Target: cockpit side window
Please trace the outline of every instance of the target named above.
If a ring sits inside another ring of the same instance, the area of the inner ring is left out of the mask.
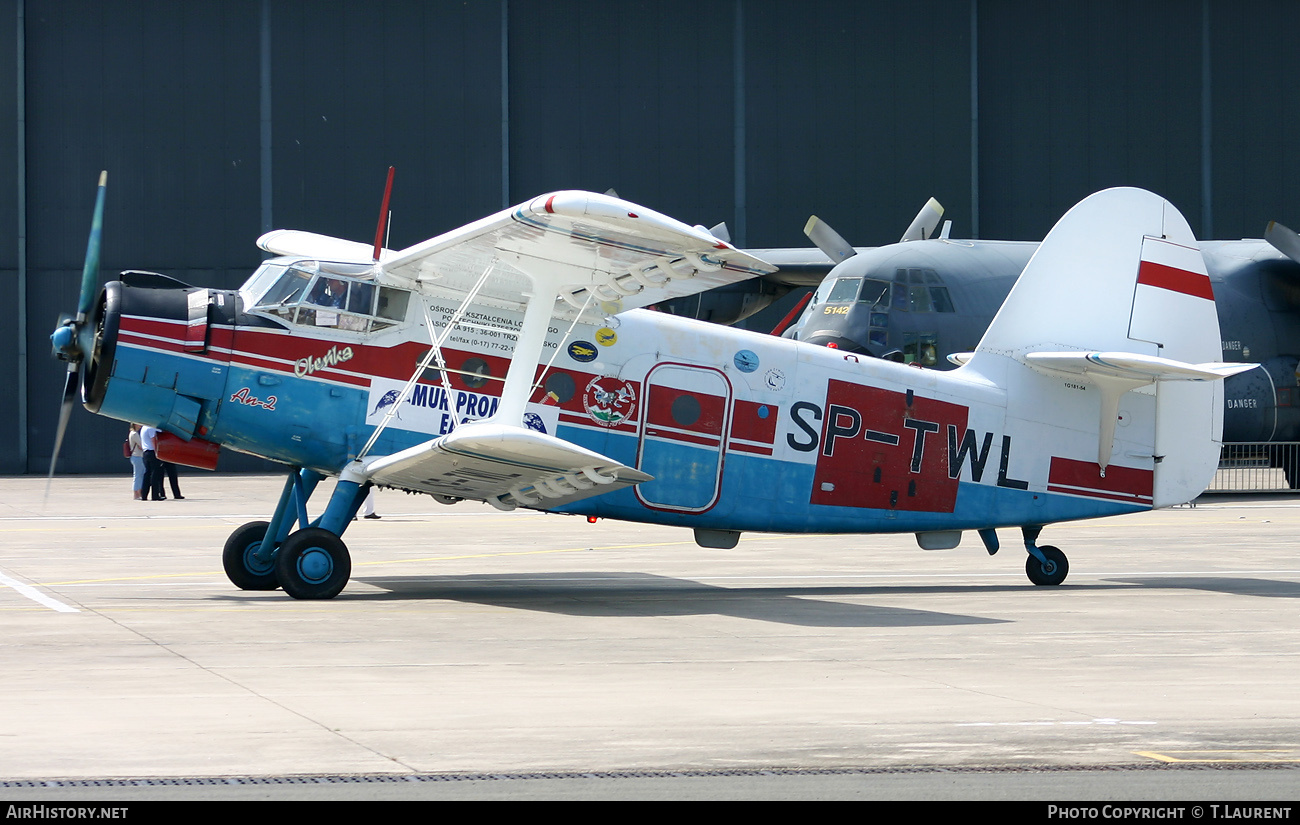
[[[864,279],[862,288],[858,299],[859,303],[863,303],[875,306],[888,306],[890,299],[890,284],[885,281],[873,279]]]
[[[374,284],[372,271],[368,266],[301,261],[288,265],[267,264],[250,278],[241,291],[252,310],[274,315],[292,324],[357,332],[374,331],[392,326],[405,319],[410,293],[405,290]]]
[[[406,316],[410,293],[404,290],[382,287],[379,290],[378,303],[376,314],[381,318],[396,321],[404,320]]]
[[[290,268],[283,271],[281,277],[276,280],[258,302],[258,306],[281,307],[296,302],[305,290],[312,277],[312,273],[295,268]]]

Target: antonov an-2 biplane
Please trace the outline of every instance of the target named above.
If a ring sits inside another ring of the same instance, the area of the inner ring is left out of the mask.
[[[77,314],[55,330],[55,351],[69,363],[61,436],[77,389],[91,412],[161,428],[159,459],[213,469],[219,446],[270,458],[291,468],[270,520],[240,526],[224,545],[224,567],[233,584],[250,591],[282,588],[295,599],[332,598],[345,587],[352,565],[342,536],[372,485],[430,494],[440,502],[483,501],[507,511],[518,507],[687,527],[704,547],[732,548],[742,532],[914,533],[922,549],[955,548],[963,531],[976,531],[991,554],[999,547],[995,528],[1020,528],[1034,584],[1059,585],[1069,570],[1065,555],[1036,541],[1048,523],[1138,511],[1186,502],[1204,490],[1217,466],[1222,413],[1221,378],[1252,365],[1219,363],[1219,326],[1204,262],[1184,217],[1163,198],[1137,189],[1103,190],[1074,207],[1043,241],[975,351],[954,371],[928,370],[637,308],[770,272],[774,267],[705,231],[611,196],[569,191],[548,194],[415,246],[392,250],[307,233],[277,230],[258,240],[269,258],[237,292],[190,287],[156,273],[126,272],[95,295],[103,179]],[[321,513],[306,510],[313,490],[326,475],[338,479]]]

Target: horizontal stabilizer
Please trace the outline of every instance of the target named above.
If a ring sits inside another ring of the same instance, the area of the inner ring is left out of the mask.
[[[1094,375],[1125,379],[1156,381],[1184,380],[1189,381],[1219,380],[1254,368],[1257,364],[1216,362],[1200,364],[1190,364],[1162,357],[1134,353],[1112,352],[1038,352],[1026,354],[1025,359],[1031,366],[1077,375]]]
[[[394,454],[365,460],[365,476],[375,484],[451,497],[485,501],[503,510],[521,506],[551,508],[653,479],[649,475],[593,451],[534,430],[484,421],[464,424],[451,433]]]
[[[1161,382],[1174,381],[1218,381],[1228,376],[1254,368],[1257,364],[1227,363],[1213,363],[1191,364],[1157,356],[1124,352],[1034,352],[1023,356],[1029,366],[1041,372],[1071,375],[1075,380],[1094,385],[1100,391],[1098,461],[1103,477],[1114,447],[1114,435],[1121,397],[1127,392]]]

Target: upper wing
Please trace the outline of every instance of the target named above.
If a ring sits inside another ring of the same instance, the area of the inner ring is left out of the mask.
[[[486,501],[502,509],[536,505],[545,500],[545,507],[554,507],[652,479],[648,475],[600,454],[549,435],[519,427],[472,421],[448,434],[394,454],[365,460],[364,475],[377,484],[445,496]]]
[[[274,230],[259,237],[257,244],[259,248],[276,255],[310,258],[318,260],[344,263],[367,264],[372,263],[373,247],[366,244],[298,230]],[[381,251],[381,261],[392,257],[393,251],[385,249]]]
[[[701,227],[693,227],[659,213],[613,197],[584,192],[570,191],[548,194],[396,253],[382,261],[383,278],[433,294],[467,295],[490,268],[492,276],[485,280],[476,299],[503,307],[522,308],[532,292],[536,275],[544,272],[548,281],[560,283],[559,296],[576,309],[587,307],[603,316],[698,292],[775,271],[775,267],[722,241]]]

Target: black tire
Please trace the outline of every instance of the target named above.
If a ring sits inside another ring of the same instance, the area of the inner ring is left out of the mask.
[[[276,573],[274,558],[263,564],[252,556],[260,547],[265,538],[269,523],[264,521],[255,521],[243,525],[235,530],[226,541],[223,551],[223,566],[228,579],[240,589],[258,591],[276,590],[279,585]]]
[[[1035,585],[1046,586],[1053,586],[1061,584],[1068,574],[1069,568],[1068,561],[1064,553],[1054,546],[1042,546],[1038,548],[1046,558],[1046,564],[1042,563],[1032,554],[1027,557],[1026,564],[1026,572],[1028,577]]]
[[[346,546],[340,537],[322,528],[305,528],[289,535],[280,547],[276,560],[276,575],[283,590],[295,599],[331,599],[344,588],[350,576],[350,557]]]

